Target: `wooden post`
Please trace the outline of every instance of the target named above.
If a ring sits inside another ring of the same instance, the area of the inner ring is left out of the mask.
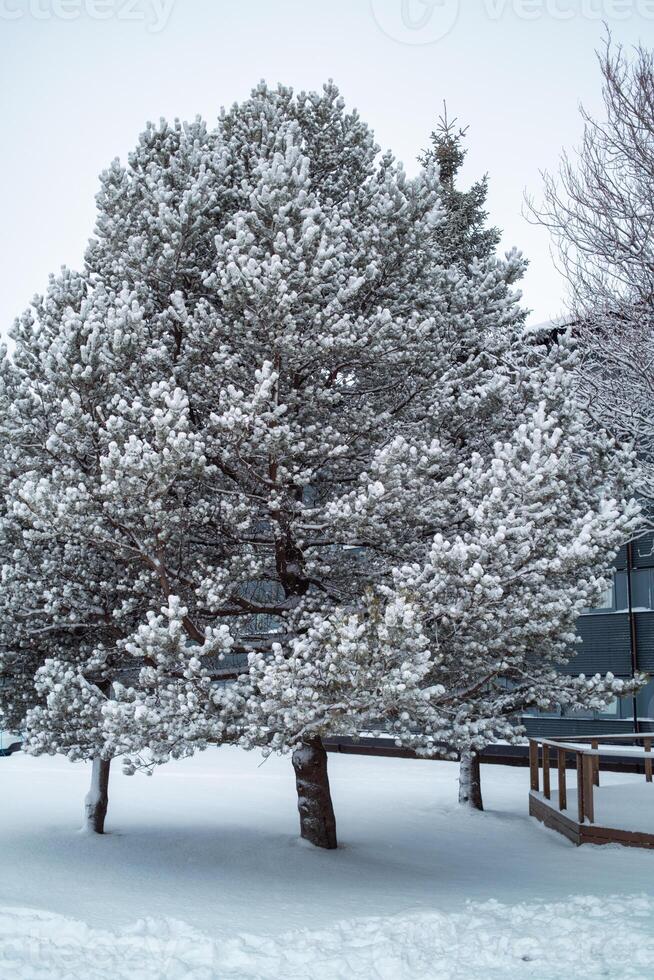
[[[591,823],[594,823],[594,801],[593,797],[594,781],[594,756],[583,755],[583,767],[584,785],[583,790],[585,814]]]
[[[577,786],[578,817],[578,821],[581,825],[584,821],[584,782],[583,775],[582,756],[580,752],[576,752]]]
[[[548,801],[551,797],[550,778],[550,747],[546,744],[542,744],[542,751],[543,783],[543,794]]]
[[[531,790],[538,793],[539,787],[538,747],[538,742],[530,738],[529,745],[530,782]]]
[[[646,781],[651,783],[653,779],[653,773],[652,758],[646,758],[644,765],[645,767]],[[647,753],[652,751],[652,738],[644,738],[644,748]]]
[[[558,748],[557,752],[558,760],[558,786],[559,810],[564,811],[567,807],[566,771],[565,767],[566,763],[566,750]]]
[[[593,781],[595,786],[600,786],[599,765],[599,756],[592,757],[593,765]],[[599,746],[597,740],[591,740],[591,748],[597,751]]]

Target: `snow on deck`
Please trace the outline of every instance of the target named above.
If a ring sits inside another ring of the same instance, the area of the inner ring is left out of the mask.
[[[646,783],[644,775],[634,774],[621,774],[600,772],[600,786],[595,786],[593,794],[594,808],[594,823],[599,826],[618,830],[635,831],[654,834],[654,783]],[[565,813],[575,820],[577,819],[576,773],[567,772],[567,809]],[[558,810],[558,791],[551,789],[550,805]],[[553,780],[556,785],[556,773],[554,772]]]
[[[313,980],[422,980],[428,978],[646,978],[654,976],[654,853],[614,847],[576,847],[527,816],[529,772],[522,768],[482,767],[486,813],[463,812],[456,803],[456,766],[448,763],[332,755],[329,761],[341,846],[337,852],[318,851],[299,841],[292,768],[289,759],[272,758],[262,765],[260,756],[225,747],[164,768],[151,779],[113,775],[107,835],[100,839],[78,834],[89,768],[56,759],[33,759],[20,755],[0,760],[0,907],[0,978],[16,980],[106,980],[243,980],[273,978]],[[615,786],[619,774],[606,774],[606,790]]]

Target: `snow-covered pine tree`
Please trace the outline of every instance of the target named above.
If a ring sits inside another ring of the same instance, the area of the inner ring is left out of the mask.
[[[2,363],[1,467],[4,511],[0,529],[4,551],[0,664],[9,684],[3,687],[2,708],[6,726],[25,733],[25,748],[34,753],[65,751],[71,759],[93,759],[93,783],[87,804],[87,826],[102,833],[110,757],[101,713],[116,685],[140,669],[152,669],[156,659],[132,660],[130,642],[151,609],[171,602],[165,562],[158,561],[166,543],[175,540],[178,575],[183,574],[185,536],[201,532],[204,504],[198,519],[192,488],[204,475],[202,448],[189,430],[188,404],[181,392],[161,381],[157,365],[163,344],[153,337],[134,294],[124,290],[119,296],[87,278],[66,273],[51,282],[47,295],[16,325],[14,353]],[[190,645],[206,646],[207,656],[215,657],[231,647],[231,639],[184,615],[181,622]],[[193,681],[206,685],[205,677],[194,676]],[[174,664],[181,676],[186,665]]]
[[[450,262],[465,266],[474,259],[487,259],[495,253],[501,238],[501,231],[495,227],[487,227],[488,214],[485,209],[488,193],[488,175],[484,176],[465,191],[458,188],[457,182],[468,151],[464,144],[468,129],[457,127],[457,118],[449,119],[445,101],[443,111],[431,136],[431,145],[421,158],[423,163],[434,162],[438,167],[443,190],[443,201],[447,219],[440,231],[441,245]],[[482,807],[478,758],[467,756],[462,759],[459,797],[462,803],[474,798],[478,807]]]
[[[302,833],[317,845],[335,846],[335,830],[321,736],[389,720],[389,703],[404,698],[397,737],[410,738],[418,725],[439,738],[443,728],[416,709],[436,696],[435,666],[458,649],[434,646],[429,617],[402,646],[396,636],[404,623],[418,623],[421,596],[398,597],[409,610],[399,623],[392,610],[399,569],[429,566],[435,538],[472,525],[463,510],[454,508],[464,467],[493,460],[494,446],[515,440],[543,400],[557,419],[565,370],[557,360],[525,342],[518,299],[510,289],[524,267],[519,255],[455,262],[443,247],[443,188],[432,166],[410,181],[390,155],[380,157],[370,132],[356,114],[348,114],[334,86],[310,95],[262,86],[209,130],[202,124],[149,127],[125,167],[115,162],[103,178],[96,233],[73,298],[50,297],[15,330],[16,353],[3,367],[11,410],[2,429],[6,519],[2,534],[13,549],[4,597],[3,660],[24,672],[16,720],[26,726],[32,751],[64,749],[73,757],[126,755],[132,769],[240,736],[248,744],[296,752]],[[605,444],[561,423],[577,495],[568,509],[551,505],[564,528],[582,507],[600,516],[598,483],[619,484],[621,462]],[[238,684],[225,687],[225,658],[251,655],[251,673]],[[361,618],[363,664],[350,663]],[[363,640],[375,622],[386,624],[373,644]],[[24,449],[18,468],[9,447],[14,437]],[[46,406],[33,417],[14,405]],[[588,532],[597,536],[606,529],[599,516]],[[287,684],[288,670],[298,670],[302,684]]]
[[[228,158],[239,171],[238,193],[247,188],[240,212],[217,238],[216,270],[205,278],[201,312],[220,340],[210,376],[200,371],[195,418],[206,417],[201,400],[219,403],[227,421],[215,410],[209,417],[219,434],[211,459],[227,483],[220,510],[229,517],[224,537],[234,542],[235,554],[220,591],[212,578],[201,586],[216,614],[234,623],[241,607],[246,617],[266,617],[274,635],[255,637],[246,741],[296,750],[303,834],[328,847],[335,840],[320,727],[288,727],[284,712],[275,717],[258,679],[274,639],[278,659],[293,658],[296,642],[302,645],[313,618],[356,606],[366,589],[389,577],[397,555],[383,539],[370,543],[339,523],[337,501],[368,471],[377,451],[399,432],[420,439],[443,431],[457,445],[465,432],[474,446],[494,429],[488,419],[501,405],[497,357],[522,349],[522,314],[509,288],[522,271],[521,258],[454,263],[443,247],[442,185],[431,169],[409,182],[388,156],[375,164],[372,139],[361,136],[360,124],[334,112],[334,90],[328,89],[326,98],[295,99],[285,89],[273,95],[260,88],[250,101],[224,117],[223,133],[239,147]],[[179,744],[186,740],[178,724],[141,692],[126,697],[120,722],[112,721],[112,736],[136,730],[123,716],[131,711],[150,726],[144,744],[151,750],[161,731],[178,731]],[[113,223],[123,236],[134,209],[124,178],[113,176],[121,219],[105,223],[101,245],[110,255]],[[425,557],[429,531],[410,541],[409,555]],[[137,224],[129,254],[147,250],[147,238]],[[255,364],[261,364],[255,401],[246,396]],[[515,411],[499,421],[499,434],[515,423]],[[234,529],[239,524],[240,544],[248,558],[243,568]],[[356,710],[342,710],[351,731]],[[316,143],[316,134],[328,133],[332,144]],[[224,583],[234,588],[230,603],[224,601]],[[165,739],[154,754],[165,757]],[[342,135],[354,125],[356,137]],[[124,254],[122,239],[115,251]]]
[[[102,650],[112,642],[113,627],[108,603],[117,586],[113,567],[98,554],[87,549],[83,534],[70,534],[49,488],[64,471],[72,505],[75,478],[80,491],[93,464],[94,446],[85,429],[94,407],[85,397],[78,328],[88,287],[81,276],[66,271],[51,281],[47,293],[14,328],[15,351],[11,358],[4,354],[1,370],[0,473],[3,506],[0,533],[3,560],[0,596],[0,672],[2,676],[2,725],[10,730],[25,731],[28,714],[42,702],[38,676],[56,657],[63,668],[57,674],[58,685],[83,687],[84,701],[75,702],[72,718],[51,717],[52,732],[40,732],[35,747],[37,751],[54,751],[66,744],[73,757],[94,759],[93,780],[86,813],[86,823],[101,833],[106,809],[109,760],[100,757],[103,740],[97,727],[100,701],[106,696],[109,678]]]
[[[2,421],[6,513],[2,528],[9,555],[3,571],[3,671],[11,677],[2,708],[14,728],[25,731],[25,746],[33,753],[64,751],[73,759],[93,759],[95,782],[90,795],[104,812],[107,792],[98,793],[114,753],[103,725],[112,701],[134,682],[149,693],[162,676],[178,681],[175,710],[180,718],[189,714],[181,699],[205,701],[212,676],[223,671],[223,660],[234,644],[225,625],[210,625],[197,599],[186,609],[174,591],[194,597],[190,575],[203,567],[204,551],[189,544],[193,535],[212,537],[214,501],[202,495],[201,486],[210,481],[204,448],[190,426],[188,401],[181,391],[158,379],[165,340],[154,335],[133,293],[112,294],[97,283],[71,295],[67,277],[52,283],[48,297],[15,330],[15,356],[3,364],[7,410]],[[169,615],[170,644],[145,645],[143,634],[163,605]],[[95,804],[87,822],[99,831],[104,818],[94,819]],[[169,754],[177,753],[177,732],[170,734]],[[219,742],[220,723],[213,721],[212,739]],[[187,733],[197,747],[200,733],[195,728]],[[50,331],[53,304],[57,315]]]
[[[423,354],[435,295],[444,306],[454,285],[435,259],[434,235],[441,218],[439,181],[434,171],[410,181],[389,154],[380,158],[370,132],[329,84],[321,96],[259,87],[245,104],[225,113],[213,133],[201,124],[149,127],[125,168],[115,162],[103,177],[97,226],[83,276],[64,276],[14,330],[15,354],[5,362],[11,410],[3,427],[7,527],[15,552],[6,571],[3,661],[14,675],[24,672],[9,706],[32,752],[66,749],[73,758],[150,750],[161,739],[155,758],[205,745],[165,692],[199,698],[188,672],[144,657],[139,629],[166,610],[183,608],[184,646],[178,653],[219,677],[212,631],[228,625],[236,644],[220,633],[226,651],[269,650],[272,640],[291,638],[302,614],[356,598],[371,573],[333,539],[321,515],[368,464],[397,418],[410,427],[424,412],[434,367]],[[202,739],[223,738],[222,703],[213,688],[206,700],[207,726]],[[13,405],[44,403],[42,413],[15,412]],[[142,721],[130,727],[124,713],[130,709]],[[18,468],[11,447],[22,447]],[[17,624],[18,609],[30,610]]]
[[[232,623],[241,613],[246,628],[264,616],[273,640],[291,642],[308,614],[357,598],[366,584],[387,567],[369,554],[364,568],[347,535],[333,538],[325,509],[350,486],[394,427],[422,427],[439,352],[429,353],[429,333],[435,329],[421,314],[455,295],[458,281],[442,263],[435,236],[441,219],[440,186],[432,170],[410,182],[388,155],[375,163],[376,147],[356,117],[346,117],[333,87],[328,87],[324,97],[294,98],[285,90],[272,95],[263,89],[223,120],[225,139],[237,143],[229,153],[230,167],[250,160],[254,144],[258,157],[238,178],[239,191],[246,187],[242,210],[216,238],[215,270],[205,277],[201,322],[213,329],[206,348],[213,366],[184,382],[196,389],[196,418],[207,419],[215,448],[207,455],[215,465],[221,512],[225,520],[223,539],[233,543],[234,555],[221,580],[217,568],[198,585],[215,615]],[[150,728],[144,743],[150,750],[165,725],[168,732],[179,730],[179,720],[153,710],[152,698],[130,694],[120,706],[121,722],[111,721],[112,739],[135,728],[124,717],[130,711]],[[259,651],[270,651],[271,635],[248,638]],[[148,243],[138,230],[129,251],[138,254]],[[322,754],[314,737],[303,746],[304,755]],[[121,231],[133,210],[129,194],[121,215]],[[272,149],[260,150],[263,131]],[[257,386],[253,398],[246,393],[253,380]],[[494,280],[487,288],[495,295],[499,286]],[[318,840],[304,821],[304,834]],[[259,733],[266,745],[273,733]],[[132,741],[122,751],[134,752]]]
[[[461,169],[467,155],[467,149],[464,145],[468,130],[457,126],[457,119],[449,119],[446,104],[431,138],[431,145],[421,158],[424,163],[434,162],[438,166],[443,186],[443,197],[446,219],[440,230],[441,245],[451,262],[465,266],[475,259],[488,259],[494,255],[501,238],[501,231],[496,227],[488,227],[486,204],[488,193],[488,179],[487,174],[467,190],[461,190],[458,186]],[[479,788],[478,756],[467,755],[462,761],[462,778],[460,784],[460,800],[467,803],[474,798],[481,809],[481,794]],[[579,359],[564,358],[567,371],[579,364]],[[472,790],[473,783],[477,788]]]

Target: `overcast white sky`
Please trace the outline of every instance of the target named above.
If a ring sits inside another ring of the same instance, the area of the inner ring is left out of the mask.
[[[0,330],[4,332],[34,293],[43,290],[49,273],[64,264],[78,267],[93,224],[97,175],[115,156],[125,157],[147,119],[202,116],[212,120],[221,106],[243,98],[260,78],[312,89],[333,76],[346,99],[371,124],[382,147],[390,147],[411,172],[446,98],[450,112],[470,127],[467,181],[489,171],[491,219],[504,229],[504,245],[518,245],[532,261],[523,291],[535,322],[560,313],[565,291],[551,263],[547,233],[528,224],[521,215],[523,191],[540,194],[539,168],[555,168],[560,148],[577,144],[581,129],[577,103],[599,108],[599,80],[593,52],[601,37],[603,17],[619,41],[654,43],[654,0],[319,0],[0,0],[0,75],[4,137],[0,162],[1,221],[0,226]]]

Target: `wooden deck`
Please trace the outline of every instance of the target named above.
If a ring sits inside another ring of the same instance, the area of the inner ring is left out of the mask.
[[[642,832],[628,831],[600,826],[596,824],[580,823],[551,806],[540,794],[532,791],[529,797],[529,813],[546,826],[560,833],[577,846],[584,844],[594,844],[598,845],[616,843],[626,846],[645,848],[654,848],[654,835]]]
[[[530,777],[529,813],[548,827],[560,833],[576,845],[615,843],[631,847],[654,848],[654,836],[651,821],[645,814],[651,814],[650,802],[642,810],[642,799],[638,811],[643,814],[642,822],[649,830],[624,829],[602,825],[596,821],[596,793],[600,785],[600,771],[602,759],[608,757],[639,757],[644,763],[645,784],[652,784],[654,767],[653,739],[651,734],[634,733],[626,735],[610,735],[578,739],[573,743],[560,739],[529,739]],[[575,793],[576,799],[569,809],[566,773],[569,757],[574,757],[577,775]],[[606,816],[612,821],[621,815],[614,810],[604,808]],[[557,793],[552,790],[552,768],[557,782]],[[556,806],[552,798],[556,795]]]

